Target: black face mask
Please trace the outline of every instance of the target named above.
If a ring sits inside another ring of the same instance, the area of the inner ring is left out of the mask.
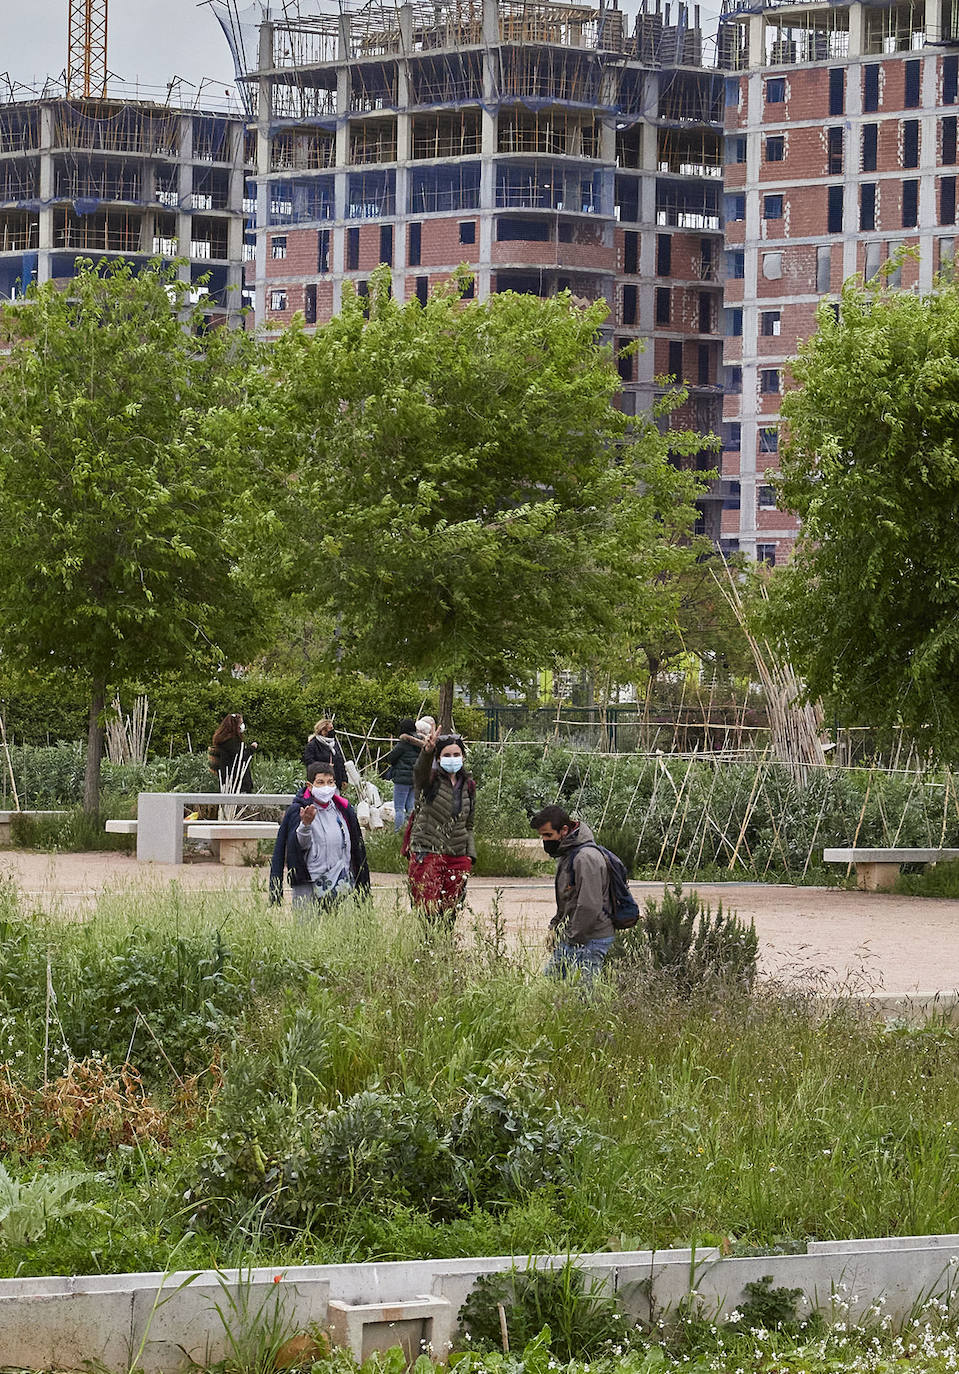
[[[548,856],[553,857],[558,856],[560,849],[561,839],[543,839],[543,846],[544,850]]]

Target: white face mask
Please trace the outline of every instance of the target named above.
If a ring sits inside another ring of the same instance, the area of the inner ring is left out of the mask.
[[[445,756],[440,759],[440,767],[449,774],[456,774],[462,769],[464,760],[459,754],[455,756]]]
[[[311,786],[311,793],[313,798],[322,804],[326,804],[330,802],[335,794],[336,789],[334,785]]]
[[[246,732],[246,727],[245,723],[241,723],[238,728],[240,733]]]

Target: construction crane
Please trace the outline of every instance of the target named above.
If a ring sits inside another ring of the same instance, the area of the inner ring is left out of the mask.
[[[108,0],[68,0],[69,10],[68,58],[67,71],[67,95],[75,97],[102,97],[106,95],[107,73],[107,36]]]

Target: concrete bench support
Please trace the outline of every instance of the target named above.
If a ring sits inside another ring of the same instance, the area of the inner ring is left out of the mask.
[[[853,866],[857,876],[857,887],[864,891],[887,891],[894,888],[902,864],[933,864],[959,858],[959,849],[949,848],[851,848],[824,848],[823,857],[825,863],[841,863]]]
[[[328,1329],[332,1343],[348,1350],[359,1365],[375,1353],[383,1353],[398,1345],[402,1347],[408,1363],[412,1365],[421,1354],[428,1353],[436,1360],[443,1361],[451,1348],[455,1314],[451,1303],[445,1299],[427,1296],[390,1304],[352,1304],[331,1299],[328,1309]]]
[[[138,794],[137,827],[137,860],[180,865],[183,861],[184,809],[200,806],[233,806],[286,808],[290,803],[292,794],[145,793]]]

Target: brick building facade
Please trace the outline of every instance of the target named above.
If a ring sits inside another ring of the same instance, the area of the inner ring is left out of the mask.
[[[621,346],[638,338],[642,351],[620,360],[622,408],[628,413],[648,410],[671,376],[688,384],[690,398],[670,423],[718,433],[721,421],[722,76],[703,63],[698,11],[641,12],[631,30],[618,8],[530,0],[450,0],[445,4],[367,5],[260,24],[256,70],[245,74],[256,103],[257,157],[256,253],[246,277],[255,294],[257,324],[278,329],[301,310],[308,325],[322,324],[338,309],[347,280],[362,292],[376,265],[389,264],[396,299],[423,299],[463,263],[472,270],[476,297],[507,289],[546,295],[567,288],[581,298],[609,302],[608,336]],[[701,502],[701,528],[718,539],[723,494],[718,488]]]
[[[928,291],[942,266],[953,259],[956,203],[959,10],[948,0],[908,4],[779,4],[727,10],[719,28],[719,61],[725,72],[723,472],[727,496],[722,516],[722,543],[770,563],[784,557],[796,532],[795,518],[777,510],[769,476],[778,470],[780,398],[789,381],[788,362],[815,328],[815,311],[822,297],[836,296],[844,280],[858,272],[868,280],[903,245],[918,249],[919,261],[908,257],[890,284]]]

